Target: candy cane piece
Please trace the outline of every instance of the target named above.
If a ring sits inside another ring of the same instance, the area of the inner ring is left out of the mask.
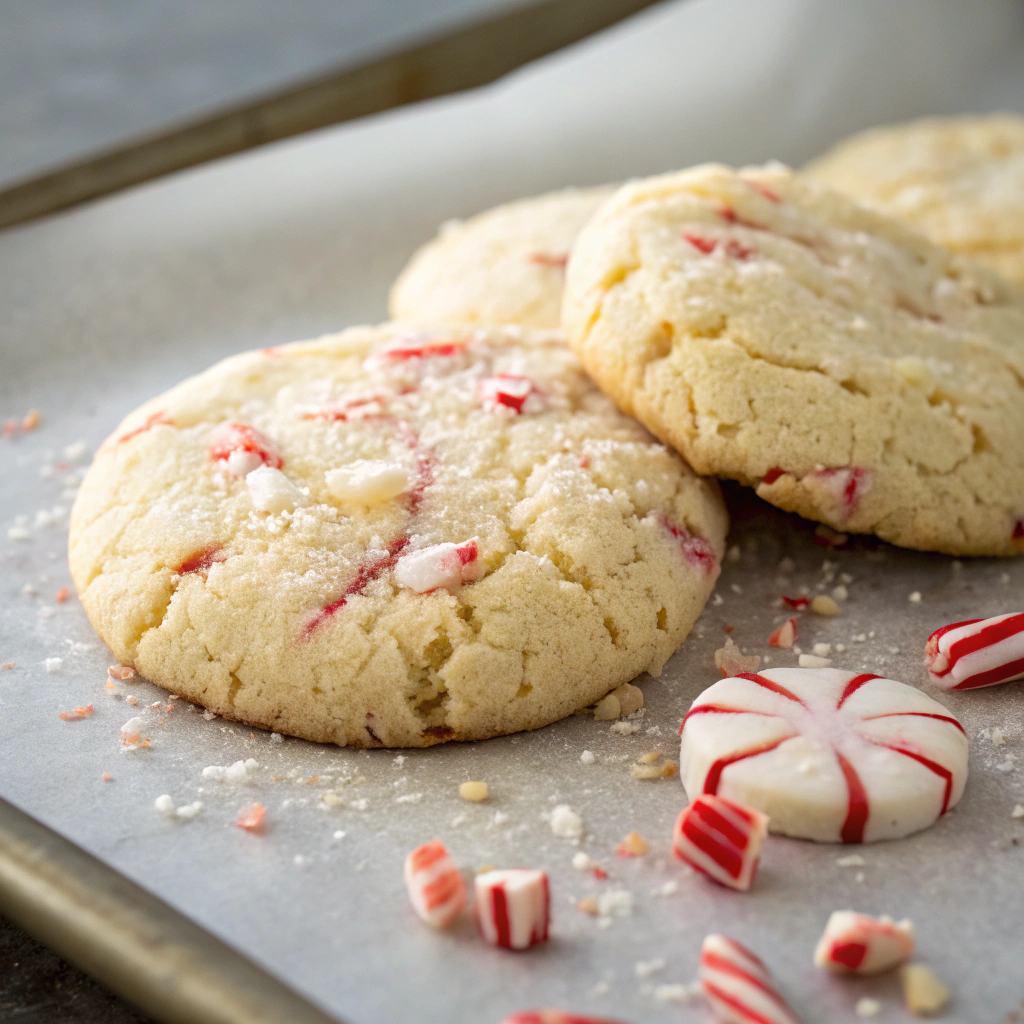
[[[1009,613],[982,620],[967,620],[942,627],[931,634],[926,643],[925,659],[930,681],[935,685],[947,690],[964,690],[990,686],[1024,678],[1024,613]]]
[[[395,581],[401,586],[419,593],[425,593],[441,588],[452,589],[464,583],[476,582],[487,569],[480,555],[478,543],[475,538],[461,544],[443,543],[410,552],[400,557],[395,568]]]
[[[753,882],[759,860],[761,845],[768,832],[768,815],[715,795],[701,795],[681,812],[675,826],[672,849],[674,856],[722,885],[741,891],[749,890]]]
[[[713,934],[706,937],[702,945],[700,961],[699,979],[706,998],[720,1024],[800,1024],[799,1019],[780,994],[768,969],[760,959],[740,943],[719,934]]]
[[[549,883],[545,871],[530,869],[489,870],[476,876],[475,882],[477,922],[482,935],[486,941],[495,946],[519,950],[526,949],[548,938],[550,903]]]
[[[962,726],[944,707],[915,688],[868,673],[857,674],[832,668],[814,669],[787,668],[743,673],[717,682],[696,698],[681,727],[681,776],[688,795],[717,794],[770,815],[770,831],[818,841],[854,843],[902,837],[930,826],[961,798],[967,774],[967,738]]]
[[[457,917],[466,903],[466,893],[465,884],[461,875],[454,865],[444,845],[439,840],[433,840],[413,850],[406,858],[404,870],[405,881],[410,900],[418,916],[426,923],[436,928],[447,928]]]
[[[851,911],[837,911],[832,913],[814,953],[814,962],[817,966],[841,973],[854,973],[864,975],[876,974],[896,968],[909,960],[913,953],[915,944],[912,924],[909,920],[897,923],[887,916],[877,918]]]

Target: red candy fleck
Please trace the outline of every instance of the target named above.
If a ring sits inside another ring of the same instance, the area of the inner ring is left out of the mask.
[[[560,268],[565,268],[569,258],[567,253],[557,254],[552,254],[539,252],[535,252],[528,255],[528,261],[535,264]]]
[[[70,595],[69,589],[66,587],[62,587],[56,592],[54,600],[58,603],[63,603],[67,601]]]
[[[798,597],[790,597],[782,595],[782,601],[790,608],[797,611],[802,611],[809,607],[810,603],[810,599],[802,596]]]
[[[701,569],[708,575],[716,574],[719,568],[717,558],[711,544],[703,538],[693,536],[687,530],[672,523],[663,513],[657,513],[657,518],[662,527],[666,530],[677,540],[684,556],[690,563]]]
[[[135,677],[136,671],[133,667],[122,665],[111,665],[107,670],[110,678],[121,681],[126,681]]]
[[[769,486],[775,483],[780,478],[787,474],[784,469],[777,467],[773,467],[766,472],[761,481],[764,485]]]
[[[733,208],[723,205],[719,209],[720,216],[729,223],[755,230],[764,231],[768,230],[765,225],[744,218],[737,214]]]
[[[210,547],[194,554],[182,562],[175,571],[180,576],[195,573],[206,574],[214,564],[225,561],[227,557],[220,547]]]
[[[130,439],[142,434],[159,425],[168,425],[173,426],[173,423],[164,411],[159,411],[152,414],[139,426],[122,435],[116,439],[116,443],[123,443]]]
[[[1019,541],[1024,541],[1024,518],[1018,518],[1015,522],[1012,532],[1012,540],[1016,542]]]
[[[623,1024],[610,1019],[579,1015],[559,1010],[545,1009],[541,1010],[520,1011],[504,1018],[499,1024]]]
[[[871,479],[870,472],[860,467],[817,468],[810,476],[825,485],[826,489],[832,494],[839,506],[840,517],[845,520],[851,516],[860,500],[870,487]]]
[[[727,256],[741,260],[746,260],[756,253],[754,249],[733,239],[729,239],[722,242],[699,235],[683,232],[682,237],[690,244],[706,255],[713,253],[717,248],[721,247]]]
[[[591,868],[591,872],[594,878],[598,880],[606,880],[609,876],[608,872],[600,866],[595,865]]]
[[[235,422],[226,422],[216,429],[211,439],[208,451],[210,459],[216,461],[227,461],[234,452],[242,452],[254,455],[265,465],[275,469],[281,469],[284,463],[269,438],[252,426]]]
[[[754,179],[743,178],[744,183],[770,201],[776,203],[781,203],[782,199],[780,194],[766,185]]]
[[[402,346],[380,350],[374,354],[374,358],[383,362],[398,362],[425,358],[448,357],[460,354],[466,347],[467,341],[460,340],[447,342],[425,342],[421,344]]]
[[[710,254],[716,249],[717,241],[685,232],[681,235],[688,243],[696,248],[704,254]]]
[[[263,804],[256,802],[241,809],[235,820],[236,827],[253,833],[263,833],[266,828],[266,809]]]
[[[530,396],[539,392],[532,381],[525,377],[504,373],[499,373],[492,377],[482,378],[478,385],[478,393],[482,406],[492,409],[500,406],[511,409],[518,414],[523,413],[524,405]]]

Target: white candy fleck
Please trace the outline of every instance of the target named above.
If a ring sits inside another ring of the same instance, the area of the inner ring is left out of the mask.
[[[59,657],[47,657],[44,662],[45,670],[49,673],[55,673],[61,671],[63,667],[63,659]]]
[[[413,485],[413,475],[402,465],[379,460],[358,460],[345,466],[326,471],[325,479],[329,492],[338,500],[367,505],[382,503],[403,494]]]
[[[596,759],[594,754],[589,750],[584,750],[580,756],[580,760],[583,764],[588,765],[593,764]]]
[[[551,831],[558,837],[577,841],[583,836],[583,822],[579,815],[567,805],[559,804],[552,810],[550,822]]]
[[[827,658],[815,655],[801,654],[798,659],[798,663],[801,668],[819,669],[829,667],[832,662]]]
[[[603,918],[622,917],[630,916],[633,912],[634,906],[634,900],[631,892],[623,889],[613,889],[600,893],[597,898],[599,915]]]
[[[877,1000],[870,997],[861,997],[855,1005],[855,1012],[859,1017],[866,1018],[876,1017],[881,1011],[881,1003]]]
[[[637,977],[646,979],[651,977],[666,966],[666,960],[659,958],[648,961],[640,961],[635,964],[634,972]]]
[[[304,496],[301,490],[280,470],[264,465],[248,473],[246,482],[254,505],[258,510],[276,515],[294,510],[302,501]]]

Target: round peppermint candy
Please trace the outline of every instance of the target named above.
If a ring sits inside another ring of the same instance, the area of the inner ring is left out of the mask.
[[[961,798],[967,775],[967,739],[961,724],[940,704],[908,685],[868,673],[858,674],[837,669],[782,668],[730,677],[714,684],[697,698],[681,726],[681,778],[692,800],[703,794],[718,794],[768,814],[770,831],[822,842],[858,843],[902,837],[930,826]]]

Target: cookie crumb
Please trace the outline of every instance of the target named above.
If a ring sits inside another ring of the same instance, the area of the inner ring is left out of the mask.
[[[614,693],[609,693],[593,706],[593,716],[596,721],[610,721],[618,719],[622,713],[620,703]]]
[[[627,857],[636,857],[645,855],[650,851],[649,843],[635,830],[628,833],[618,845],[615,852],[620,856]]]
[[[829,667],[831,664],[831,660],[827,658],[815,655],[803,654],[799,654],[798,663],[801,668],[817,669]]]
[[[612,733],[625,736],[639,733],[640,729],[639,723],[635,722],[623,722],[619,721],[612,724],[609,730]]]
[[[814,596],[810,603],[809,608],[812,613],[820,616],[833,617],[842,614],[839,606],[833,598],[824,594],[819,594]]]
[[[1024,818],[1024,805],[1020,804],[1016,804],[1011,812],[1011,816],[1016,819]]]
[[[580,756],[580,760],[583,764],[588,765],[595,763],[595,755],[589,750],[584,750]]]
[[[637,759],[638,763],[644,765],[649,765],[658,761],[662,755],[660,751],[656,750],[652,750],[645,753]]]
[[[744,656],[730,636],[722,648],[715,651],[714,658],[716,666],[724,677],[732,677],[744,672],[756,672],[761,662],[760,655]]]
[[[950,991],[927,966],[920,964],[908,964],[901,969],[901,980],[906,1008],[910,1013],[920,1016],[938,1013],[947,1005],[951,997]]]
[[[486,782],[478,781],[467,781],[460,784],[459,789],[459,794],[462,799],[472,802],[481,802],[487,799],[489,794],[488,785]]]
[[[576,905],[578,910],[592,916],[597,916],[599,912],[599,908],[597,900],[591,895],[580,900]]]
[[[877,1016],[881,1011],[881,1004],[878,1000],[868,997],[861,997],[855,1005],[855,1012],[859,1017],[866,1018],[871,1018]]]

